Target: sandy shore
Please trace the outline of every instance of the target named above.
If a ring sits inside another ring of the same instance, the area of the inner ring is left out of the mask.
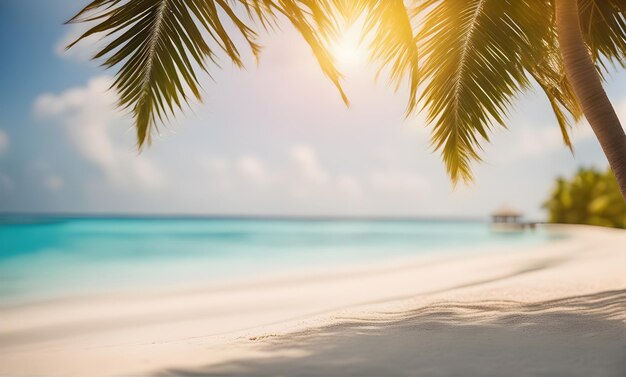
[[[222,287],[196,287],[174,291],[130,293],[111,296],[96,296],[0,307],[0,376],[406,376],[626,376],[626,231],[578,226],[551,227],[569,234],[570,238],[524,251],[492,250],[477,254],[418,258],[400,264],[370,267],[306,276],[296,276]]]

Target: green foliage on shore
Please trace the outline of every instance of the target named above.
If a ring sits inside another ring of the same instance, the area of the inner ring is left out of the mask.
[[[592,168],[581,168],[572,179],[558,178],[549,199],[543,206],[549,212],[549,222],[556,223],[579,224],[585,224],[621,228],[626,228],[626,203],[622,198],[615,176],[610,169],[605,172]]]

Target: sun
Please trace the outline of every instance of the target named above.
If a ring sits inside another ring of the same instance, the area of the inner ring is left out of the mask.
[[[350,27],[343,31],[338,37],[330,46],[330,50],[337,65],[340,69],[345,70],[357,67],[363,64],[366,59],[366,54],[365,49],[361,41],[360,32],[357,27]]]

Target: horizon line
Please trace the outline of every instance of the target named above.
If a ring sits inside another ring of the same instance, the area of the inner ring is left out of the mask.
[[[488,214],[481,216],[454,216],[436,215],[430,216],[426,215],[422,216],[416,215],[334,215],[330,214],[310,215],[261,214],[228,214],[210,213],[204,214],[182,213],[128,213],[100,212],[89,213],[83,212],[0,212],[0,218],[15,217],[26,217],[80,219],[95,219],[99,218],[104,219],[188,219],[241,220],[270,220],[309,221],[443,221],[475,222],[484,221],[489,218]]]

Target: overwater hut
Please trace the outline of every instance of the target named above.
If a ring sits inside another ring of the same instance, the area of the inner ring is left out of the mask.
[[[493,224],[517,224],[521,223],[521,219],[523,214],[515,209],[505,204],[494,211],[491,215]]]

